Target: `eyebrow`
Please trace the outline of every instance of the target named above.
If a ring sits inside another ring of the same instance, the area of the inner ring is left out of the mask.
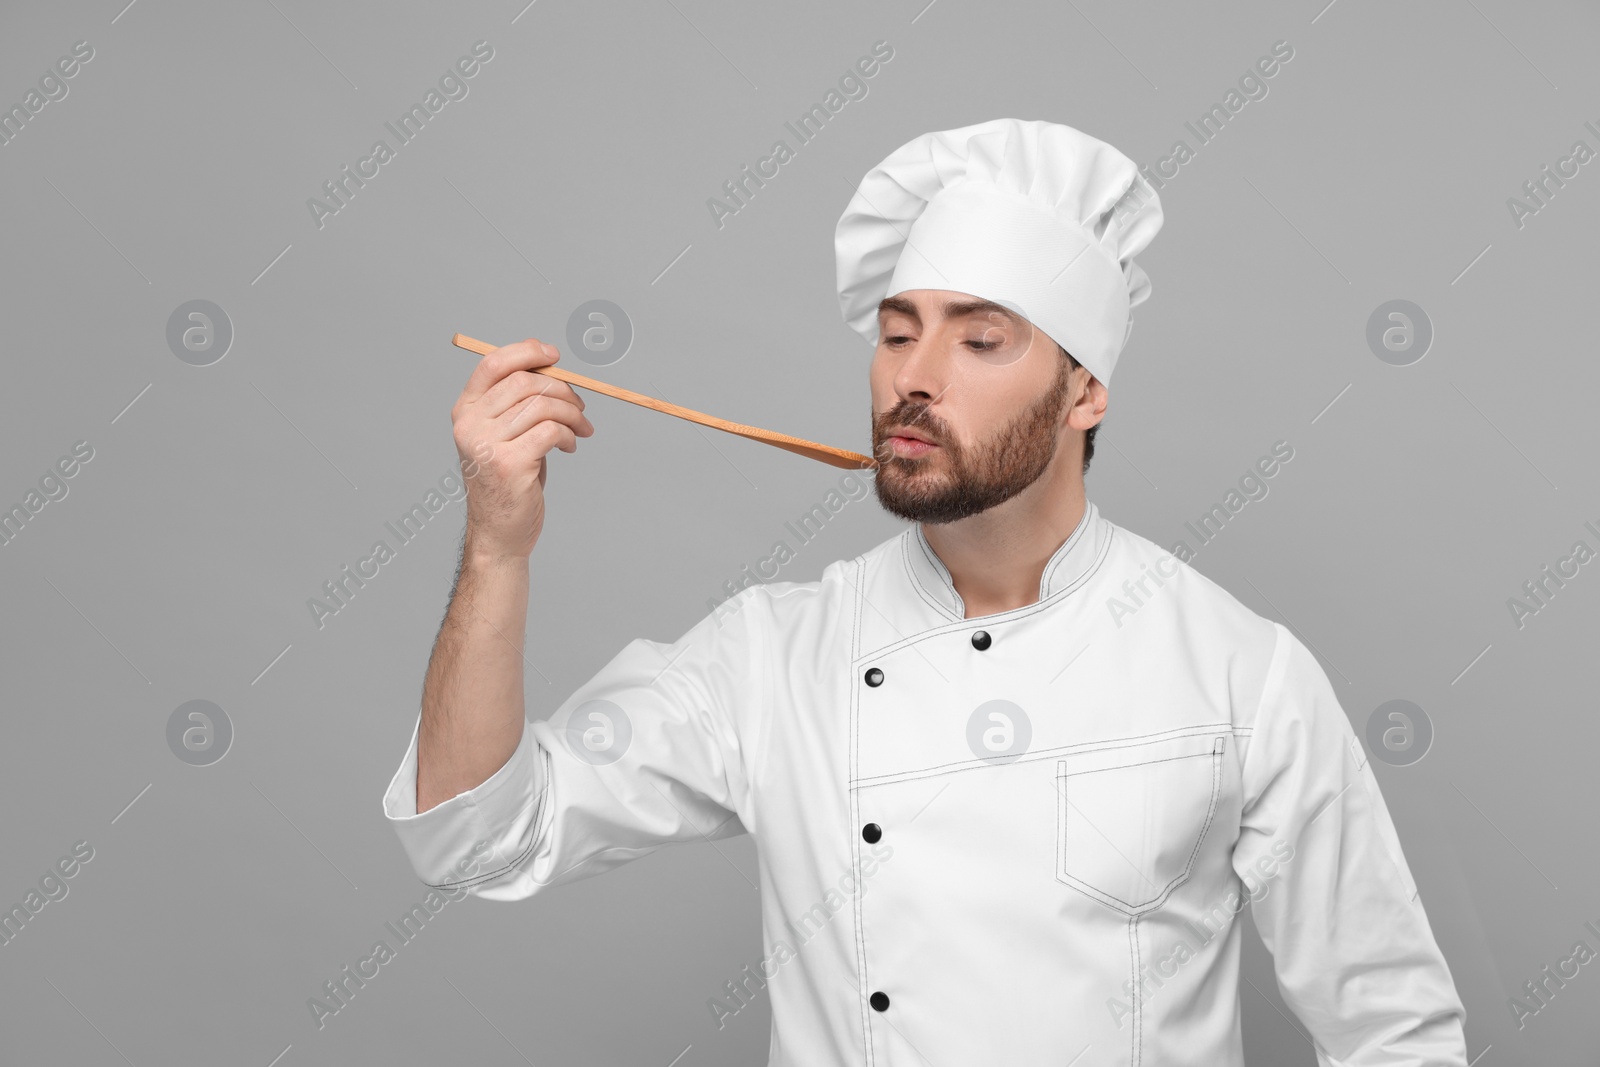
[[[941,307],[944,316],[954,318],[983,313],[998,313],[1014,323],[1019,321],[1017,314],[994,301],[979,299],[968,300],[953,299],[944,301]],[[891,296],[882,300],[878,307],[880,317],[886,312],[898,312],[904,314],[921,326],[921,319],[917,307],[909,300],[900,296]]]

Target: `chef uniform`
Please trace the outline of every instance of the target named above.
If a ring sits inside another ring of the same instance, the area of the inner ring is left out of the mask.
[[[1315,1043],[1318,1067],[1466,1067],[1463,1010],[1370,765],[1324,672],[1303,643],[1152,542],[1105,519],[1093,501],[1045,566],[1035,604],[972,618],[919,524],[808,581],[747,586],[671,643],[635,638],[546,718],[528,722],[510,760],[481,785],[419,814],[415,807],[416,733],[384,797],[384,809],[423,883],[507,902],[606,871],[670,843],[754,834],[759,858],[764,957],[743,983],[771,998],[773,1067],[1241,1065],[1239,912],[1249,904],[1287,1002]],[[1132,163],[1110,146],[1063,125],[1002,119],[916,138],[871,170],[838,226],[839,290],[847,322],[875,342],[877,300],[909,288],[953,289],[1017,306],[1104,382],[1150,282],[1131,260],[1161,225],[1159,203]]]

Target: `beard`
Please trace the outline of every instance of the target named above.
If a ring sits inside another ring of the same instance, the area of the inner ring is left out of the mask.
[[[874,482],[876,496],[882,508],[907,521],[932,524],[949,523],[983,512],[1016,496],[1043,475],[1057,451],[1059,421],[1069,393],[1071,367],[1063,357],[1053,385],[1036,402],[989,437],[969,447],[960,443],[928,414],[928,405],[901,403],[873,419],[873,448],[879,465]],[[897,455],[888,441],[888,430],[895,427],[913,428],[928,435],[938,446],[915,458]]]

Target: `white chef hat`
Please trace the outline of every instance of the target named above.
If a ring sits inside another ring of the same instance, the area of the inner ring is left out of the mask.
[[[1069,126],[1044,121],[1003,118],[919,136],[894,151],[866,174],[837,224],[835,240],[837,288],[846,324],[875,345],[878,339],[878,304],[884,297],[915,289],[955,290],[1015,309],[1064,348],[1103,383],[1107,383],[1132,327],[1131,309],[1149,296],[1152,284],[1132,258],[1152,241],[1164,221],[1159,198],[1131,160],[1114,147]]]

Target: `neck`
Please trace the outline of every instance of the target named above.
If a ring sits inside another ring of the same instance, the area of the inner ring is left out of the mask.
[[[1082,475],[1060,486],[1043,477],[1003,504],[950,524],[922,524],[922,532],[950,573],[956,592],[961,596],[967,619],[1013,610],[1037,602],[1045,566],[1082,519],[1087,507]]]

